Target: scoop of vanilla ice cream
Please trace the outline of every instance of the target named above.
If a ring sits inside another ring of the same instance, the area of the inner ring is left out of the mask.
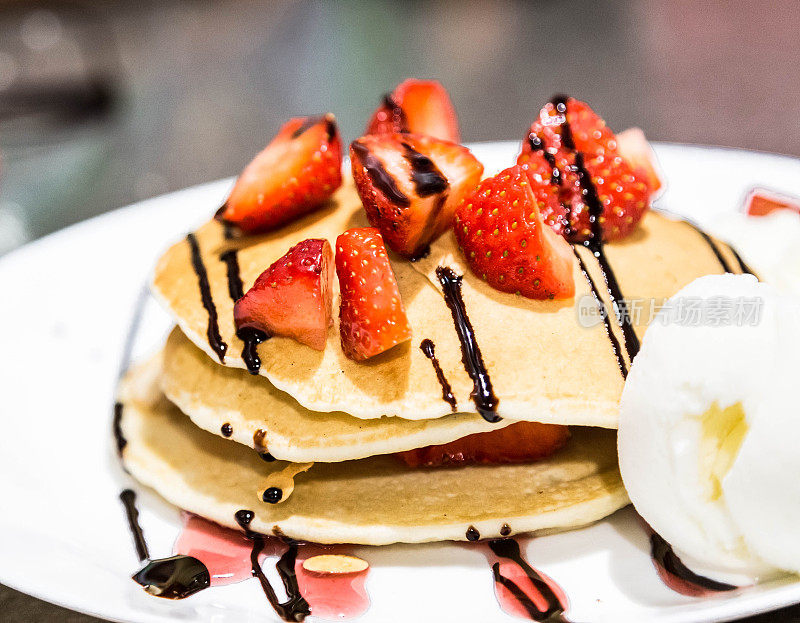
[[[698,278],[673,297],[648,329],[630,371],[622,394],[618,441],[620,467],[625,486],[636,509],[649,524],[667,540],[690,568],[705,575],[739,583],[762,579],[782,570],[800,572],[800,411],[797,398],[800,381],[800,306],[798,300],[748,275],[721,275]],[[685,309],[699,306],[703,313],[687,318]],[[728,322],[720,310],[733,309]]]

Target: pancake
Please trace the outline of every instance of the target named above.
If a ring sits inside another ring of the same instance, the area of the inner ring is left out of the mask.
[[[551,458],[533,464],[476,466],[415,470],[388,456],[333,463],[317,463],[296,478],[291,498],[275,506],[258,501],[255,492],[275,473],[285,468],[285,462],[264,463],[253,450],[199,429],[157,390],[159,367],[157,361],[133,369],[122,382],[119,397],[121,408],[119,426],[126,443],[121,453],[124,466],[136,479],[151,487],[172,504],[225,526],[237,528],[234,513],[249,508],[255,515],[250,528],[257,532],[282,534],[297,539],[323,543],[345,542],[375,545],[464,539],[471,526],[484,538],[499,537],[502,526],[507,523],[513,533],[562,530],[582,526],[605,517],[628,503],[617,466],[615,432],[602,429],[576,428],[568,445]]]
[[[453,319],[432,272],[439,265],[450,265],[463,275],[463,298],[499,404],[497,414],[507,419],[615,428],[623,380],[617,354],[602,322],[586,329],[577,322],[576,301],[592,300],[592,288],[575,260],[576,300],[536,301],[494,290],[465,268],[451,231],[438,240],[427,258],[413,264],[392,256],[392,263],[413,332],[412,340],[366,362],[352,362],[342,353],[337,324],[330,329],[325,352],[316,351],[289,338],[275,337],[258,346],[261,374],[308,409],[323,412],[341,411],[360,418],[396,416],[408,419],[436,418],[451,414],[431,363],[419,347],[423,339],[430,339],[461,412],[478,412],[470,397],[474,385],[465,369]],[[191,341],[213,358],[231,367],[244,368],[243,343],[235,335],[227,267],[220,254],[236,247],[243,286],[250,287],[260,273],[299,240],[320,236],[334,243],[337,235],[348,228],[368,225],[361,203],[349,178],[327,207],[272,233],[238,240],[226,240],[222,225],[212,220],[196,232],[198,259],[209,279],[205,308],[192,260],[191,246],[185,239],[173,245],[157,263],[152,290]],[[724,273],[723,263],[739,272],[735,257],[725,245],[708,240],[689,224],[650,212],[631,236],[606,246],[606,253],[626,297],[666,299],[700,275]],[[580,254],[597,289],[609,304],[597,260],[581,247]],[[213,347],[216,328],[227,349]],[[617,341],[625,342],[612,318],[611,326]],[[641,338],[647,323],[643,321],[636,329]],[[622,353],[624,367],[629,364],[629,355]],[[338,285],[333,302],[338,307]]]
[[[276,389],[264,377],[255,377],[242,370],[221,366],[210,359],[176,328],[169,337],[164,348],[160,385],[167,398],[189,416],[196,426],[220,436],[223,425],[229,425],[228,438],[282,460],[298,462],[313,461],[343,461],[449,442],[470,434],[494,430],[512,421],[490,424],[477,414],[454,414],[435,419],[413,421],[394,417],[366,420],[358,419],[343,413],[320,413],[307,410],[287,394]]]

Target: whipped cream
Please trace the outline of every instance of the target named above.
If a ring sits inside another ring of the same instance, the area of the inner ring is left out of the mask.
[[[618,440],[619,460],[623,480],[633,504],[645,520],[672,545],[687,566],[700,574],[738,584],[764,579],[781,570],[800,572],[800,416],[797,399],[800,368],[800,301],[746,274],[701,277],[680,291],[650,325],[629,374],[622,396]],[[727,306],[719,301],[743,301],[758,306],[758,315],[719,324],[717,312],[693,323],[680,316],[681,302],[700,300],[707,310]]]

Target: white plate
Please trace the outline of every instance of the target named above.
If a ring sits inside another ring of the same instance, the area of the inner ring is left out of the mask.
[[[154,556],[169,554],[179,528],[179,513],[156,496],[131,483],[118,466],[110,434],[113,395],[128,327],[144,282],[164,246],[209,217],[224,198],[231,182],[224,180],[160,197],[87,221],[22,248],[0,260],[0,324],[2,328],[0,478],[0,582],[43,599],[116,621],[260,621],[276,619],[255,580],[204,591],[186,600],[175,603],[147,596],[129,577],[139,567],[118,494],[122,488],[133,485],[140,494],[141,521]],[[588,529],[532,540],[527,549],[528,560],[563,586],[571,602],[569,617],[575,621],[708,621],[739,617],[800,601],[800,583],[785,580],[709,599],[688,598],[672,592],[661,583],[651,563],[646,538],[630,508]],[[512,621],[495,602],[490,566],[480,550],[451,544],[359,549],[372,566],[366,585],[373,604],[362,620],[386,622],[428,619],[440,621]],[[800,161],[786,157],[733,150],[660,144],[657,150],[670,185],[658,205],[708,225],[718,214],[737,209],[746,191],[756,184],[800,195]],[[169,319],[149,302],[134,349],[136,357],[156,348],[168,329]],[[491,172],[512,164],[519,143],[476,144],[474,151]]]

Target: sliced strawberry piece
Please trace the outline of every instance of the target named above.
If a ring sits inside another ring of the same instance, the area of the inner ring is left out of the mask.
[[[333,252],[330,243],[323,239],[307,239],[294,246],[260,275],[254,284],[234,306],[234,317],[237,331],[246,328],[255,328],[268,334],[290,337],[316,350],[324,350],[327,340],[328,330],[332,323]]]
[[[342,147],[334,116],[327,114],[319,117],[293,118],[283,126],[273,141],[244,168],[226,202],[217,214],[218,219],[232,224],[248,233],[276,228],[320,207],[342,183]]]
[[[544,219],[571,242],[583,242],[592,239],[591,215],[596,211],[600,212],[599,220],[603,241],[622,238],[631,233],[649,207],[652,190],[648,185],[646,173],[628,163],[619,152],[616,137],[600,118],[584,103],[574,99],[557,96],[541,110],[539,117],[532,125],[523,143],[523,149],[516,163],[529,170],[532,184],[537,185],[548,182],[557,188],[559,201],[555,206],[547,205],[542,209]]]
[[[450,466],[466,464],[497,464],[530,462],[547,458],[564,446],[570,437],[569,428],[561,425],[526,422],[517,422],[501,429],[489,432],[474,434],[446,444],[430,446],[397,453],[398,457],[411,467],[427,467]]]
[[[336,239],[336,267],[341,291],[340,330],[342,348],[346,356],[357,361],[362,361],[379,354],[410,338],[411,332],[398,287],[380,232],[374,228],[355,228],[345,232]]]
[[[413,133],[426,135],[456,143],[460,142],[458,124],[456,114],[447,91],[439,82],[408,79],[396,87],[393,92],[384,96],[382,103],[373,114],[368,124],[365,134]]]
[[[574,296],[573,255],[570,245],[543,222],[541,211],[548,209],[552,213],[558,209],[557,191],[548,183],[532,184],[525,170],[518,165],[503,171],[494,177],[485,179],[456,209],[455,234],[472,270],[496,289],[506,292],[515,292],[527,297],[538,299],[567,298]]]
[[[759,217],[768,215],[779,210],[789,210],[800,214],[800,198],[792,197],[780,194],[764,189],[757,188],[750,191],[745,200],[745,213],[749,216]]]
[[[353,175],[370,223],[379,229],[389,247],[406,258],[416,259],[427,251],[429,245],[451,226],[455,207],[478,183],[484,168],[467,148],[451,142],[414,134],[390,134],[381,136],[369,135],[352,142],[350,149]]]
[[[648,185],[651,195],[656,193],[663,188],[663,177],[655,154],[643,131],[639,128],[630,128],[617,134],[617,148],[620,155],[635,171],[638,177]]]

